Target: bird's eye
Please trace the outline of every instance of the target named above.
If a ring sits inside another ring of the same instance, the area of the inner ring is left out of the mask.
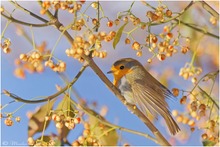
[[[123,65],[121,66],[120,67],[121,70],[125,68],[124,67]]]

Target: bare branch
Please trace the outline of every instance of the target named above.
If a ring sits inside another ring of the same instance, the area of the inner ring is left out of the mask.
[[[52,21],[44,23],[45,24],[35,24],[26,22],[19,20],[16,19],[11,16],[10,17],[6,15],[3,13],[1,13],[1,15],[12,22],[17,23],[23,25],[35,27],[43,27],[51,25],[53,25],[53,22]]]
[[[33,104],[45,102],[49,101],[55,98],[66,91],[69,88],[76,82],[84,71],[86,69],[87,65],[83,66],[82,67],[78,73],[70,83],[66,85],[66,86],[56,93],[52,95],[46,97],[46,98],[38,100],[27,100],[20,97],[14,94],[9,92],[6,90],[3,91],[4,94],[16,100],[17,101],[25,103]]]

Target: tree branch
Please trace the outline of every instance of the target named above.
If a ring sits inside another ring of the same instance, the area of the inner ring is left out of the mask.
[[[46,98],[38,100],[27,100],[20,97],[14,94],[9,92],[10,91],[5,90],[2,92],[6,95],[14,99],[19,102],[27,103],[32,104],[40,103],[49,101],[55,98],[66,91],[69,88],[75,83],[84,71],[86,69],[87,65],[86,65],[82,66],[82,67],[78,73],[70,83],[68,84],[63,88],[56,93],[52,95],[46,97]]]
[[[179,22],[184,25],[193,29],[206,35],[219,39],[219,36],[211,33],[205,30],[206,29],[201,29],[195,26],[188,23],[182,21],[178,19],[175,19],[175,21]]]
[[[35,24],[26,22],[19,20],[16,19],[11,16],[10,17],[2,13],[1,14],[1,15],[12,22],[17,23],[23,25],[35,27],[43,27],[47,26],[52,25],[55,23],[51,21],[49,22],[47,22],[43,24]]]

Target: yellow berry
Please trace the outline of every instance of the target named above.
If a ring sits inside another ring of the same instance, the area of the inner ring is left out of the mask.
[[[148,59],[147,62],[150,63],[152,62],[152,59]]]
[[[139,50],[140,48],[140,44],[139,43],[135,41],[132,45],[132,48],[135,50]]]
[[[139,51],[135,54],[139,57],[142,56],[142,51]]]
[[[6,124],[4,125],[11,126],[13,125],[13,120],[12,122],[11,118],[6,118],[4,122]]]
[[[177,110],[173,110],[172,113],[172,114],[175,118],[178,114],[178,111]]]
[[[17,117],[15,118],[16,122],[20,122],[21,120],[21,118],[19,117]]]

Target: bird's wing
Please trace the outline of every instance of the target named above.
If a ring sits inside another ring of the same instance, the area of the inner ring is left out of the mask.
[[[159,114],[163,116],[166,116],[167,112],[169,114],[168,106],[165,100],[166,94],[165,96],[163,90],[161,90],[161,88],[154,84],[154,85],[148,82],[148,83],[145,81],[137,79],[133,85],[132,84],[133,97],[137,103],[137,104],[141,109],[143,113],[147,114],[147,110],[148,111],[155,117]]]

